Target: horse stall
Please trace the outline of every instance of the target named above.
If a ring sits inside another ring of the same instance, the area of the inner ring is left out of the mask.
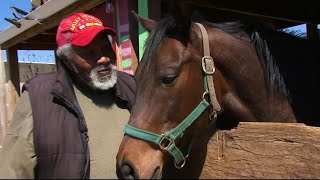
[[[229,130],[219,130],[210,140],[207,147],[207,154],[203,169],[200,178],[203,179],[241,178],[286,179],[316,179],[320,177],[320,138],[320,128],[316,127],[307,126],[303,124],[289,123],[265,123],[241,122],[237,128]]]

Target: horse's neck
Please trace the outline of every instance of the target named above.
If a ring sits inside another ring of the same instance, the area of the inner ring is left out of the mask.
[[[289,105],[288,101],[280,101],[269,93],[267,89],[262,68],[254,48],[250,43],[237,38],[231,39],[229,37],[228,41],[215,41],[213,47],[211,47],[211,53],[215,61],[216,66],[221,72],[228,87],[228,91],[224,93],[222,101],[223,101],[225,111],[237,118],[237,121],[289,121],[294,118],[291,108]]]

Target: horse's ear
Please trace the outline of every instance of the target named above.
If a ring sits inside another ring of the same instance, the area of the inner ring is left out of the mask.
[[[202,44],[202,37],[201,32],[198,26],[193,22],[192,22],[190,27],[189,38],[190,36],[190,41],[193,47],[201,49],[202,45],[201,42]]]
[[[136,20],[140,23],[141,23],[141,24],[144,28],[145,29],[149,32],[150,32],[156,27],[157,23],[156,21],[143,17],[139,15],[134,11],[131,11],[131,12]]]

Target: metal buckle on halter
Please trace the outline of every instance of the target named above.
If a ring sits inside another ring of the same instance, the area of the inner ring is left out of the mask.
[[[174,144],[175,142],[163,134],[161,136],[161,141],[160,139],[158,146],[159,144],[160,149],[164,150],[168,151],[167,150],[171,144]]]
[[[204,72],[208,75],[210,75],[214,74],[215,70],[215,68],[213,65],[213,68],[211,72],[210,72],[206,70],[206,68],[205,64],[206,66],[205,59],[210,59],[212,62],[214,64],[213,58],[210,56],[203,56],[202,59],[202,68]]]

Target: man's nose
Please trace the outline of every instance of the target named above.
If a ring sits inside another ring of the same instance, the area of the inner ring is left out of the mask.
[[[103,56],[97,61],[97,64],[104,64],[112,62],[111,61],[111,59],[109,57]]]

